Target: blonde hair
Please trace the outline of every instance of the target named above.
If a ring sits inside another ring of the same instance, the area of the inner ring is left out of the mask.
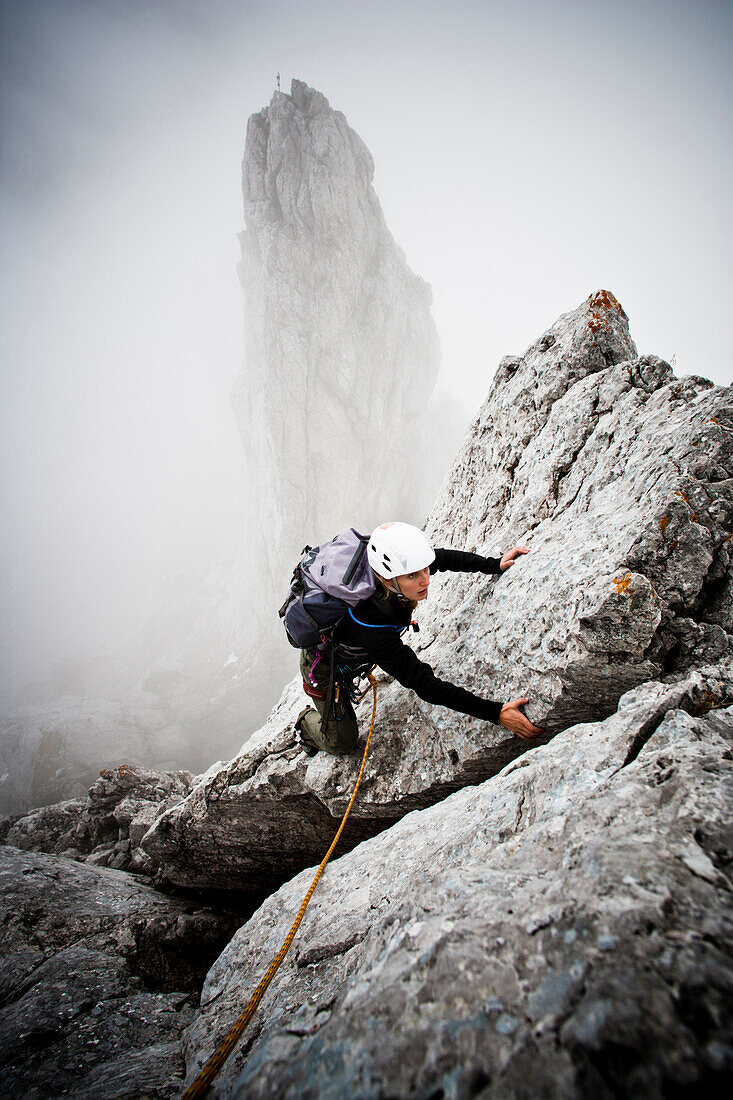
[[[393,590],[389,588],[386,580],[379,574],[375,572],[374,575],[377,580],[381,585],[383,589],[388,596],[397,595]],[[409,604],[411,611],[415,611],[418,606],[418,601],[412,600],[405,600],[406,603]]]

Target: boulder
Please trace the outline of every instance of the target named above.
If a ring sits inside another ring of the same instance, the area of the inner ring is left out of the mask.
[[[0,919],[4,955],[0,991],[0,1043],[4,1094],[9,1096],[130,1097],[173,1097],[179,1093],[183,1069],[180,1030],[191,1017],[203,974],[231,934],[236,922],[231,913],[221,913],[162,895],[120,871],[101,870],[56,856],[23,851],[8,845],[0,848]]]
[[[578,722],[598,721],[614,712],[620,696],[644,681],[677,675],[702,662],[723,659],[731,652],[733,629],[730,544],[733,533],[733,394],[700,378],[675,378],[669,365],[652,355],[638,356],[623,308],[609,291],[599,291],[554,324],[520,357],[502,359],[483,408],[469,431],[426,528],[434,544],[496,555],[520,543],[531,550],[500,576],[438,573],[418,614],[421,630],[410,643],[441,677],[503,702],[529,695],[528,715],[550,736]],[[358,757],[303,756],[296,747],[293,723],[305,701],[297,677],[286,689],[270,717],[234,760],[207,775],[180,804],[161,814],[140,843],[174,884],[266,890],[322,856],[346,805],[358,771]],[[373,747],[344,841],[346,848],[451,792],[494,775],[529,747],[504,729],[425,702],[382,675]],[[363,729],[369,726],[370,698],[357,711]]]
[[[733,797],[733,666],[729,663],[677,678],[676,683],[648,682],[625,693],[611,718],[575,725],[506,766],[499,775],[406,818],[328,866],[296,939],[243,1040],[224,1067],[214,1095],[231,1100],[418,1097],[480,1097],[502,1100],[677,1096],[724,1095],[733,1069],[733,907],[731,806]],[[284,939],[313,876],[311,867],[270,897],[239,931],[207,975],[198,1016],[184,1039],[189,1082],[234,1022]]]
[[[87,799],[72,799],[50,806],[42,807],[27,814],[2,819],[0,834],[3,842],[24,850],[60,854],[71,848],[78,848],[80,841],[84,846],[86,835],[86,830],[83,824],[85,814],[87,810]]]

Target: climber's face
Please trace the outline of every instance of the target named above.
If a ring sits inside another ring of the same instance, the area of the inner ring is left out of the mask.
[[[396,578],[400,590],[407,599],[419,601],[423,600],[427,597],[430,580],[430,569],[427,567],[418,571],[401,575]]]

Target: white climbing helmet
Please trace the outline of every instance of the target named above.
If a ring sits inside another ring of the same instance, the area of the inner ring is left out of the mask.
[[[377,527],[369,539],[367,550],[368,561],[373,570],[387,580],[423,569],[431,564],[435,559],[434,549],[422,531],[413,525],[401,522],[388,522]]]

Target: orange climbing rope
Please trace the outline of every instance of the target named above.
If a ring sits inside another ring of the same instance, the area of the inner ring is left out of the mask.
[[[279,968],[293,941],[312,896],[341,835],[357,794],[363,775],[376,715],[377,695],[377,680],[368,673],[369,683],[373,691],[373,706],[371,720],[360,769],[350,800],[330,847],[320,864],[292,925],[280,949],[252,995],[246,1007],[223,1041],[210,1057],[195,1079],[182,1095],[181,1100],[191,1100],[205,1095],[213,1080],[232,1051],[254,1014],[272,979]]]

